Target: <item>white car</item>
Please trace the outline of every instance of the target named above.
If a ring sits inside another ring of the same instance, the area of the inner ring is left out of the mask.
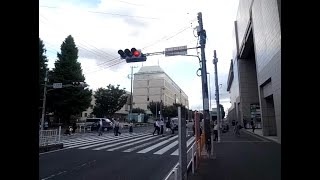
[[[87,128],[91,128],[91,131],[98,130],[99,124],[100,119],[102,120],[102,121],[103,127],[102,125],[103,130],[106,129],[108,130],[113,129],[113,125],[112,121],[106,118],[91,118],[87,118],[85,123],[85,127]]]

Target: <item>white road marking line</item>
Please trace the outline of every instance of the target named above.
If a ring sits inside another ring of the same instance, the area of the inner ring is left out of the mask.
[[[64,142],[64,144],[63,142],[64,146],[69,146],[81,143],[84,143],[91,142],[104,140],[115,139],[117,138],[111,137],[102,137],[100,138],[85,139],[82,141],[68,142]]]
[[[137,144],[148,140],[156,138],[157,137],[149,137],[151,138],[144,139],[131,143],[127,144],[117,147],[110,149],[106,150],[108,151],[112,151],[126,147],[131,146],[135,144]]]
[[[95,140],[87,141],[88,142],[84,142],[80,143],[82,142],[78,143],[80,142],[76,143],[73,143],[69,145],[66,145],[66,147],[70,146],[74,146],[82,144],[86,145],[95,143],[99,143],[106,142],[105,140],[112,140],[121,139],[125,137],[132,137],[130,136],[123,136],[120,138],[109,138],[103,139],[103,138]]]
[[[178,144],[178,140],[175,141],[167,146],[161,149],[154,153],[152,154],[162,154],[166,152]]]
[[[85,149],[97,146],[108,144],[115,142],[122,141],[123,139],[130,138],[128,139],[135,137],[133,136],[123,136],[125,137],[117,138],[117,139],[105,142],[96,142],[83,144],[77,145],[70,147],[67,148],[81,147],[77,149]],[[143,136],[142,134],[141,136]],[[82,147],[83,146],[85,147]]]
[[[141,139],[146,138],[151,136],[153,135],[147,135],[149,136],[144,136],[137,138],[132,139],[130,140],[124,141],[117,143],[109,145],[104,146],[97,148],[96,148],[92,150],[97,150],[106,149],[107,148],[116,146],[120,144],[131,142]]]
[[[121,152],[131,152],[135,150],[149,145],[164,139],[168,137],[161,137],[163,138],[157,139],[155,140],[141,145],[128,149],[127,149]]]
[[[156,144],[152,146],[142,150],[136,153],[145,153],[150,151],[164,144],[173,140],[179,136],[177,135],[173,137],[171,137],[171,138]]]
[[[187,149],[189,145],[194,142],[195,137],[193,135],[187,142]],[[179,148],[175,150],[171,155],[179,155]]]

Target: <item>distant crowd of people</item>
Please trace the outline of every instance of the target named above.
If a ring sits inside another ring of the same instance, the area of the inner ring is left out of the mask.
[[[154,135],[157,131],[157,135],[161,135],[160,134],[163,136],[168,133],[174,134],[175,130],[175,125],[173,121],[169,119],[167,119],[165,123],[163,119],[156,119],[156,121],[154,123],[154,130],[152,134]],[[164,127],[166,128],[164,131]]]

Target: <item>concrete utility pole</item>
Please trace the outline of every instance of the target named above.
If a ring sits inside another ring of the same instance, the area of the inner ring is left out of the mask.
[[[160,89],[160,121],[163,117],[162,116],[162,108],[163,110],[162,106],[163,100],[162,101],[163,97],[162,94],[163,96],[163,90],[166,88],[162,87]]]
[[[45,111],[46,101],[47,85],[47,77],[48,71],[46,71],[44,82],[44,86],[43,101],[42,110],[41,125],[41,130],[43,130],[44,126]]]
[[[132,92],[133,84],[133,68],[138,68],[135,66],[131,66],[131,78],[130,76],[131,80],[131,89],[130,104],[130,114],[129,118],[130,116],[129,120],[132,121],[132,112],[133,98]]]
[[[208,152],[206,153],[210,154],[211,148],[211,144],[210,127],[209,108],[208,90],[207,77],[207,73],[205,55],[206,33],[207,32],[203,29],[202,14],[200,11],[198,14],[198,21],[199,25],[198,32],[198,36],[200,36],[201,59],[201,72],[202,86],[203,104],[204,128],[205,140],[206,148]]]
[[[179,175],[179,180],[186,180],[187,178],[187,153],[186,134],[186,121],[182,119],[181,114],[181,106],[179,106],[178,109],[178,134],[179,154]]]
[[[219,92],[218,77],[217,66],[218,58],[216,56],[216,50],[214,50],[214,56],[213,63],[215,66],[215,85],[216,91],[215,95],[216,95],[217,113],[217,117],[218,129],[218,142],[220,142],[220,126],[221,116],[220,111],[219,96]]]

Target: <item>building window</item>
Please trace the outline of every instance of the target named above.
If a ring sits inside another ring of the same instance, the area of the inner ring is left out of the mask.
[[[149,101],[149,96],[147,96],[147,101]]]

